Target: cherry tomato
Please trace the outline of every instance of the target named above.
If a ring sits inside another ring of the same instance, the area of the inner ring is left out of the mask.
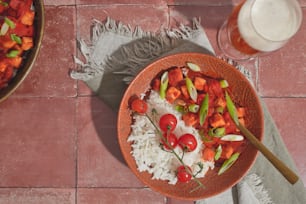
[[[178,140],[176,136],[176,135],[170,132],[167,133],[166,131],[163,135],[163,139],[162,137],[161,141],[164,146],[164,148],[169,150],[173,149],[177,146],[178,142]]]
[[[191,152],[195,150],[197,146],[197,141],[194,135],[188,133],[183,135],[178,139],[178,143],[183,150],[187,152]]]
[[[136,112],[140,114],[142,114],[146,113],[148,106],[147,108],[147,103],[145,101],[138,98],[138,99],[133,100],[131,104],[131,109]]]
[[[179,166],[177,170],[177,175],[176,173],[179,182],[187,183],[188,182],[192,179],[192,175],[188,172],[192,172],[191,171],[190,167],[181,165],[182,166]]]
[[[177,124],[177,120],[175,116],[172,114],[165,114],[160,118],[159,122],[159,126],[162,131],[166,132],[170,131],[170,132],[174,130]]]

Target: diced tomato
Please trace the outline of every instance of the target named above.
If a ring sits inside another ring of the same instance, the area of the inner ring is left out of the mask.
[[[229,113],[227,112],[226,111],[223,115],[223,117],[226,122],[225,128],[226,130],[226,134],[232,133],[236,133],[237,132],[237,128],[235,123],[234,122],[231,118]]]
[[[187,87],[186,85],[182,85],[180,88],[183,96],[187,99],[189,99],[190,98]]]
[[[166,98],[169,103],[173,103],[181,94],[181,91],[178,89],[174,87],[170,87],[170,89],[169,87],[166,93]]]
[[[221,127],[226,125],[226,123],[223,117],[220,113],[215,113],[209,118],[209,122],[211,126],[215,128],[217,127]]]
[[[207,116],[210,117],[214,114],[215,110],[214,107],[209,107]]]
[[[206,94],[207,93],[209,88],[208,83],[206,83],[203,88],[203,90]]]
[[[153,90],[158,91],[160,90],[160,86],[161,82],[160,79],[156,78],[157,79],[154,79],[151,85]]]
[[[208,81],[208,92],[212,95],[213,95],[217,97],[221,97],[223,95],[223,91],[222,89],[219,81],[214,79],[212,79]]]
[[[16,45],[16,42],[11,39],[10,36],[6,35],[7,36],[1,36],[0,41],[0,50],[3,49],[3,50],[7,50],[11,48]]]
[[[14,70],[13,72],[13,67],[11,66],[6,66],[5,71],[4,69],[1,73],[0,71],[0,85],[1,83],[0,88],[1,88],[5,86],[6,86],[7,82],[10,82],[8,81],[12,78],[13,74]]]
[[[0,13],[1,13],[5,10],[5,6],[1,4],[0,5]]]
[[[221,158],[225,159],[229,159],[233,153],[234,152],[234,148],[230,145],[223,145],[222,148]]]
[[[202,104],[202,102],[204,99],[206,94],[198,94],[197,103],[198,104]]]
[[[21,37],[25,36],[29,37],[33,37],[34,31],[34,30],[33,26],[29,26],[21,24],[22,23],[17,23],[15,28],[14,31],[15,34]]]
[[[17,68],[17,70],[20,66],[22,61],[22,57],[18,56],[17,56],[13,58],[9,58],[8,60],[10,65],[11,64],[14,68]]]
[[[194,113],[189,112],[187,113],[182,116],[182,118],[183,120],[187,126],[193,126],[197,124],[199,119],[198,120],[198,115]]]
[[[219,98],[215,99],[215,103],[214,101],[215,107],[220,107],[225,108],[226,106],[226,101],[224,97],[217,97]]]
[[[236,107],[237,113],[238,118],[245,117],[245,108],[241,107],[238,107],[237,109]]]
[[[22,43],[21,48],[24,50],[28,50],[32,48],[33,46],[33,38],[31,37],[22,37]]]
[[[180,68],[173,68],[175,69],[171,69],[168,73],[169,85],[172,86],[177,86],[178,83],[183,80],[183,76],[182,72]]]
[[[204,143],[205,147],[210,148],[214,147],[216,143],[213,139],[208,139],[204,141],[203,140],[203,145]]]
[[[216,107],[214,106],[215,102],[216,96],[213,94],[209,93],[209,107]]]
[[[20,0],[11,0],[9,4],[10,7],[15,10],[19,10],[18,9],[22,3],[22,1]]]
[[[4,72],[5,72],[6,69],[8,65],[7,66],[7,62],[1,59],[0,60],[0,74]]]
[[[209,124],[208,119],[205,119],[204,123],[201,127],[201,128],[206,130],[206,132],[209,128]],[[200,125],[200,124],[199,123],[199,125]]]
[[[30,26],[33,25],[35,13],[32,11],[29,10],[25,12],[21,17],[21,19],[20,19],[22,24]]]
[[[206,161],[213,161],[215,156],[215,150],[212,148],[207,148],[207,147],[203,149],[202,154],[202,158]]]
[[[241,125],[245,126],[245,119],[243,118],[238,118],[238,122],[239,121]]]
[[[195,77],[194,81],[194,85],[197,90],[202,91],[204,88],[205,83],[206,85],[206,80],[204,78],[200,77]]]
[[[245,140],[241,140],[243,141],[236,141],[230,142],[230,146],[232,146],[234,150],[234,152],[241,152],[243,148],[243,147],[245,144]]]
[[[30,10],[32,2],[32,0],[11,0],[9,4],[10,7],[18,12],[17,16],[22,16],[26,11]]]

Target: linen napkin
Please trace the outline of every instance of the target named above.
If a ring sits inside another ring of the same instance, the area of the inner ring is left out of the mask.
[[[176,53],[185,52],[196,52],[214,55],[214,51],[198,19],[192,19],[192,26],[181,25],[177,28],[162,31],[158,33],[146,32],[139,27],[131,29],[129,25],[126,25],[109,18],[104,22],[94,20],[92,29],[91,44],[86,44],[83,40],[79,40],[80,50],[84,58],[84,62],[75,56],[75,62],[79,65],[77,70],[71,70],[71,77],[75,79],[84,81],[92,91],[98,95],[101,99],[115,111],[117,111],[123,94],[130,81],[148,64],[159,58]],[[254,165],[245,178],[231,189],[219,195],[204,200],[194,201],[198,204],[236,203],[243,204],[295,203],[306,203],[306,195],[304,185],[300,179],[295,185],[289,184],[280,174],[260,153]],[[296,171],[296,167],[285,146],[269,113],[264,103],[262,103],[265,119],[265,129],[264,144],[290,167]],[[242,66],[235,64],[237,69],[243,73],[250,81],[252,80],[251,73]],[[228,63],[233,62],[227,58]]]

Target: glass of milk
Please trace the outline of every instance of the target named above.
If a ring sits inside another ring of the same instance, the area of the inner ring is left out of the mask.
[[[302,20],[302,10],[297,0],[245,0],[234,8],[232,13],[221,27],[218,33],[218,45],[225,56],[235,60],[248,60],[260,55],[272,52],[282,47],[294,36],[301,26]]]

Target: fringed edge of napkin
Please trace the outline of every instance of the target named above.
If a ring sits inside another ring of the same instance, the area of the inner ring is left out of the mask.
[[[145,32],[138,26],[133,30],[129,25],[125,25],[108,17],[104,23],[97,20],[93,20],[91,43],[87,44],[83,39],[78,40],[79,48],[86,61],[84,62],[74,55],[74,60],[77,65],[77,69],[70,72],[70,76],[74,79],[88,81],[97,76],[103,76],[104,71],[109,71],[118,74],[127,75],[123,79],[127,84],[136,76],[139,71],[139,68],[143,68],[144,65],[156,59],[177,46],[180,40],[190,40],[191,42],[204,33],[201,27],[200,19],[194,18],[192,20],[192,26],[180,24],[178,28],[167,29],[160,32],[152,33],[154,32]],[[103,58],[102,63],[97,64],[92,56],[95,51],[95,46],[101,37],[108,33],[111,33],[130,38],[130,42],[134,42],[132,48],[129,43],[123,45],[117,48],[120,53],[120,58],[116,58],[114,54],[109,52],[108,56],[100,56]],[[122,67],[124,65],[125,69],[120,71],[116,70],[118,67]],[[134,40],[145,38],[141,41],[139,43]]]
[[[100,20],[93,19],[91,42],[92,43],[88,44],[82,39],[78,40],[78,46],[81,52],[85,59],[85,63],[75,56],[74,57],[74,62],[78,65],[77,70],[72,70],[69,75],[74,79],[80,80],[87,81],[95,77],[96,75],[101,74],[105,71],[103,64],[96,64],[94,60],[91,59],[92,54],[95,50],[95,46],[99,39],[102,35],[108,32],[117,34],[123,36],[129,37],[132,39],[137,39],[142,37],[152,35],[148,32],[144,32],[141,28],[137,26],[134,30],[128,25],[122,24],[121,22],[117,22],[111,18],[107,17],[106,21],[102,23]]]
[[[247,184],[248,184],[254,193],[256,198],[257,198],[260,203],[261,204],[273,204],[273,202],[268,192],[265,188],[261,179],[257,174],[253,173],[248,175],[243,179]]]

